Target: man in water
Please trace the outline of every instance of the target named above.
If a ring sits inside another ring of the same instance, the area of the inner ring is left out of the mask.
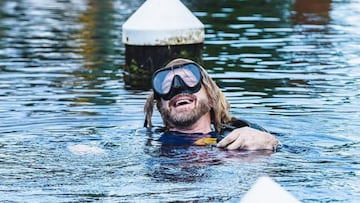
[[[207,73],[205,69],[198,64],[190,60],[181,58],[173,60],[164,67],[158,70],[153,74],[152,83],[153,91],[145,103],[144,110],[146,115],[144,127],[152,127],[151,119],[153,112],[154,102],[162,117],[167,135],[174,136],[179,136],[196,137],[192,144],[197,145],[207,144],[206,138],[217,138],[214,143],[218,147],[230,150],[240,149],[243,150],[275,150],[279,142],[275,137],[264,129],[256,125],[244,120],[240,120],[230,116],[229,111],[230,105],[220,89]]]

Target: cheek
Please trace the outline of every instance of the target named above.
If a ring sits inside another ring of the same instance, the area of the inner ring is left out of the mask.
[[[204,99],[208,99],[208,97],[205,90],[203,89],[205,88],[201,88],[200,91],[195,94],[198,98]]]
[[[168,109],[169,107],[169,101],[161,100],[160,106],[161,104],[162,108]]]
[[[213,107],[213,103],[210,99],[208,95],[205,90],[205,89],[202,88],[197,94],[198,100],[206,101],[204,102],[206,103],[210,106]]]

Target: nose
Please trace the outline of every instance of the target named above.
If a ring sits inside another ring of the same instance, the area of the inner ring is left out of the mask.
[[[180,76],[176,75],[174,78],[173,84],[173,88],[178,89],[182,88],[183,86],[183,82]]]

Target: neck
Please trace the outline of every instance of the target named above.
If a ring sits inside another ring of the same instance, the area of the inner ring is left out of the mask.
[[[190,126],[184,127],[185,128],[173,127],[168,130],[174,131],[177,131],[185,133],[209,133],[211,130],[211,123],[210,112],[202,116],[200,119]]]

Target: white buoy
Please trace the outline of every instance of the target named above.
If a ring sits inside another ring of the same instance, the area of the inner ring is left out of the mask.
[[[247,193],[245,195],[241,200],[240,203],[268,203],[272,202],[281,203],[300,203],[300,201],[299,201],[288,192],[270,178],[268,177],[260,177]]]
[[[190,10],[186,7],[178,0],[148,0],[123,24],[122,29],[123,34],[122,37],[123,43],[131,45],[169,45],[190,44],[203,43],[204,39],[204,25],[192,14]]]
[[[132,14],[122,26],[122,40],[125,45],[125,56],[124,77],[125,85],[133,87],[150,88],[150,78],[153,72],[164,65],[171,60],[178,57],[188,58],[198,62],[202,61],[202,50],[204,39],[204,26],[180,0],[146,0],[139,8],[136,12]]]

